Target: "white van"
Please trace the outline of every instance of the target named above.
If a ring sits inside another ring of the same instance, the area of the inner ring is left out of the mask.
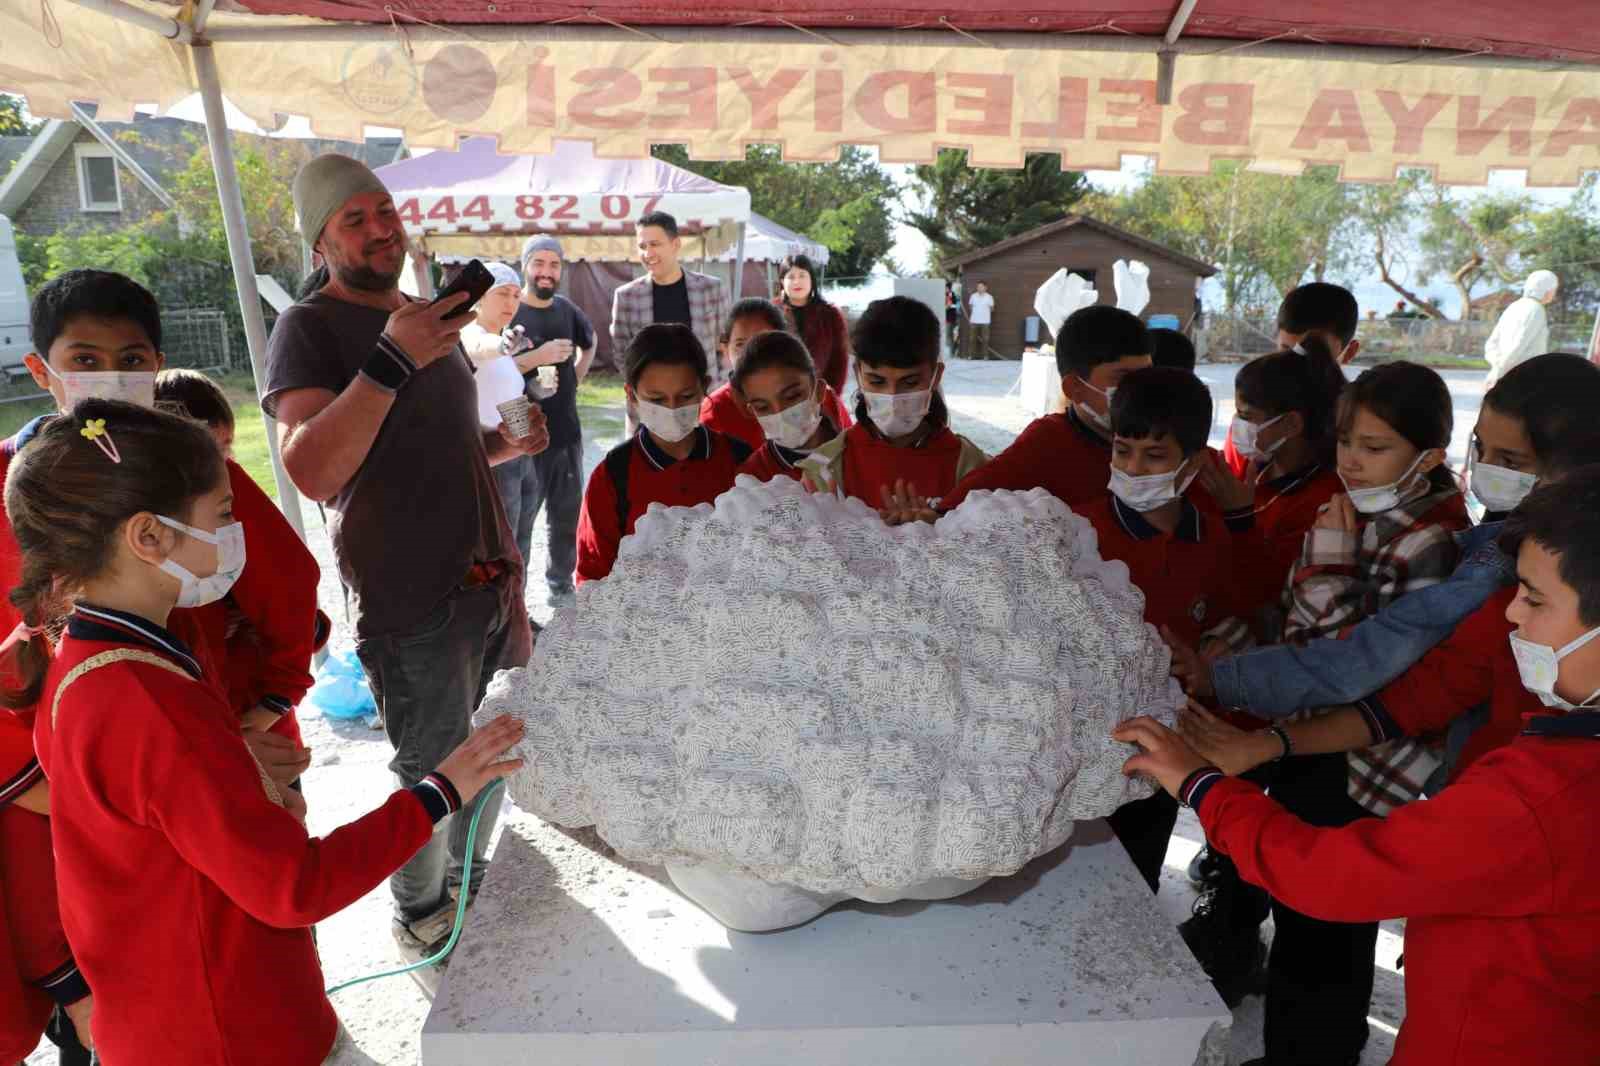
[[[22,356],[32,351],[29,320],[29,303],[11,224],[5,216],[0,215],[0,371],[10,378],[26,374]]]

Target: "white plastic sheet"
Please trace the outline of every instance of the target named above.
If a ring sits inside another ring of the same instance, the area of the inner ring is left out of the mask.
[[[1137,316],[1141,314],[1151,299],[1149,281],[1150,267],[1141,261],[1127,261],[1118,259],[1113,265],[1114,286],[1117,297],[1117,307]]]
[[[1081,308],[1098,302],[1098,292],[1083,278],[1062,267],[1036,291],[1034,308],[1051,333],[1052,337],[1056,336],[1067,317]]]

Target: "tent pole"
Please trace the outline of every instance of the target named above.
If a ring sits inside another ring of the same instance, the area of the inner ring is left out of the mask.
[[[191,46],[199,88],[203,99],[207,133],[236,290],[247,339],[253,377],[258,396],[265,393],[265,355],[267,336],[261,298],[257,287],[244,206],[224,111],[216,60],[209,44],[197,43]],[[304,541],[305,537],[299,496],[281,461],[276,422],[263,411],[267,440],[281,510]]]
[[[747,223],[740,221],[738,229],[734,267],[733,282],[731,288],[732,301],[736,303],[742,296],[743,273],[745,261]]]

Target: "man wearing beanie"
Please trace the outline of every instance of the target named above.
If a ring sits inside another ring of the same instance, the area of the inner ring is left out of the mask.
[[[582,472],[583,444],[576,399],[577,387],[589,369],[595,353],[596,334],[589,320],[577,306],[558,293],[563,271],[563,250],[558,240],[545,234],[528,238],[522,250],[523,283],[520,302],[510,324],[523,348],[516,360],[528,384],[529,395],[538,401],[548,426],[549,446],[544,452],[498,466],[494,472],[520,550],[531,575],[537,567],[530,554],[534,521],[543,508],[549,528],[545,575],[550,603],[560,606],[574,595],[578,521],[584,484]]]
[[[485,435],[479,425],[472,367],[457,340],[473,316],[444,317],[468,302],[464,293],[435,305],[409,300],[396,287],[406,260],[406,239],[390,195],[366,165],[341,155],[323,155],[301,167],[292,188],[299,229],[328,270],[328,281],[280,315],[269,338],[264,409],[278,421],[284,466],[301,493],[330,505],[329,532],[355,626],[357,646],[395,754],[390,766],[406,787],[417,783],[468,735],[472,714],[495,670],[527,663],[532,641],[521,593],[522,565],[491,472],[491,464],[539,452],[545,445],[544,421],[535,414],[531,436],[514,441],[502,430]],[[470,811],[442,821],[432,841],[390,879],[396,907],[394,932],[404,954],[412,958],[442,943],[450,929],[451,883],[459,884]],[[485,808],[474,866],[491,836],[499,804],[496,796]]]

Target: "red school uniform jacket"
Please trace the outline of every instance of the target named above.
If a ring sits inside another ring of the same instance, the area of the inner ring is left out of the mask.
[[[103,1060],[129,1066],[315,1066],[323,1061],[336,1037],[337,1020],[327,998],[309,926],[354,902],[411,857],[430,837],[434,822],[451,808],[451,787],[436,777],[390,797],[380,808],[318,840],[272,800],[215,687],[201,682],[199,662],[172,633],[136,616],[80,604],[51,665],[35,727],[35,742],[52,788],[52,817],[62,920],[95,998],[94,1037]],[[104,652],[122,657],[84,673],[63,690],[64,678]]]
[[[1128,507],[1113,494],[1103,491],[1100,498],[1075,509],[1095,527],[1101,557],[1127,565],[1131,582],[1145,595],[1145,621],[1157,627],[1168,626],[1191,647],[1198,646],[1203,636],[1212,635],[1232,646],[1242,645],[1248,629],[1238,621],[1233,578],[1233,541],[1216,519],[1205,515],[1185,497],[1179,523],[1171,535],[1158,530],[1140,512]]]
[[[577,536],[578,558],[576,575],[578,584],[607,577],[615,563],[621,538],[632,533],[637,521],[653,502],[669,506],[692,506],[711,501],[732,487],[738,468],[751,454],[743,443],[701,426],[694,431],[698,438],[689,456],[680,462],[657,446],[644,428],[613,450],[591,474],[582,505]],[[625,501],[620,501],[613,469],[626,469]]]
[[[1182,797],[1196,809],[1210,843],[1235,861],[1242,876],[1304,914],[1327,921],[1360,922],[1406,917],[1406,1011],[1390,1066],[1593,1066],[1600,1043],[1600,849],[1595,848],[1592,819],[1581,814],[1600,809],[1600,713],[1530,718],[1524,733],[1474,763],[1436,797],[1340,828],[1315,828],[1297,819],[1250,782],[1205,771],[1188,781]]]
[[[235,519],[243,524],[246,547],[246,566],[225,600],[191,610],[222,673],[235,716],[262,704],[283,715],[271,730],[299,743],[301,738],[293,710],[312,685],[311,660],[319,638],[317,595],[321,567],[272,500],[237,463],[227,461]],[[247,623],[244,636],[229,637],[230,602]]]
[[[814,453],[812,457],[825,456],[839,477],[832,490],[843,496],[857,498],[875,509],[883,505],[883,489],[903,478],[917,494],[939,500],[956,486],[965,449],[972,447],[971,454],[980,459],[985,457],[947,426],[934,430],[919,443],[909,447],[897,447],[882,437],[867,424],[857,424]]]
[[[1257,484],[1254,505],[1247,511],[1230,513],[1226,520],[1236,539],[1236,579],[1240,587],[1239,600],[1252,614],[1261,609],[1277,607],[1291,575],[1298,563],[1305,536],[1317,519],[1321,508],[1336,494],[1344,492],[1342,483],[1333,469],[1320,465]]]
[[[753,451],[759,450],[766,442],[766,436],[757,418],[745,411],[735,397],[731,383],[720,386],[703,400],[700,411],[700,423],[708,428],[743,442]],[[820,404],[822,416],[841,430],[848,429],[853,423],[850,414],[831,385],[823,383]]]
[[[73,959],[59,915],[49,818],[20,807],[16,801],[44,778],[34,751],[31,716],[0,710],[0,1063],[20,1063],[38,1045],[55,1004],[69,1005],[89,992]]]
[[[1449,636],[1392,683],[1355,705],[1366,715],[1376,742],[1443,732],[1458,716],[1488,700],[1490,718],[1469,737],[1456,762],[1452,776],[1459,777],[1466,768],[1492,751],[1511,743],[1522,729],[1525,715],[1546,713],[1538,700],[1523,687],[1508,640],[1515,627],[1504,615],[1518,590],[1514,586],[1497,590]]]

